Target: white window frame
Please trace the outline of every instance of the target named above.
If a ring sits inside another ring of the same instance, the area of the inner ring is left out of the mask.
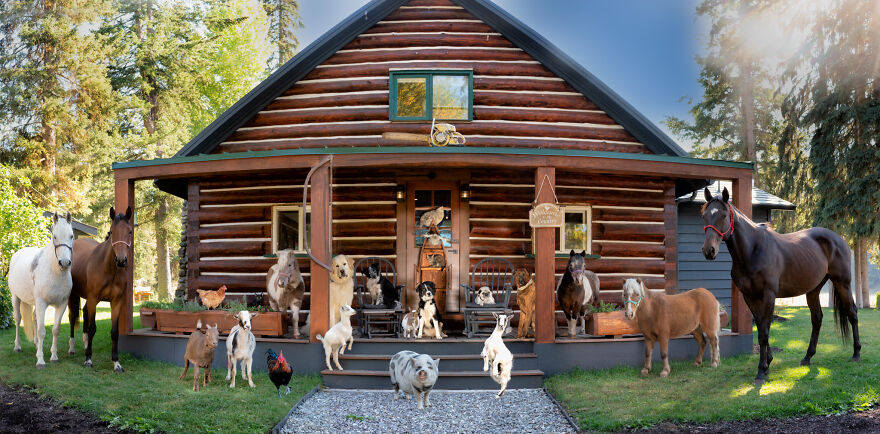
[[[562,226],[559,227],[559,241],[560,249],[556,253],[568,253],[573,249],[565,244],[565,232],[564,228],[565,222],[565,214],[571,212],[571,213],[580,212],[586,215],[585,223],[587,227],[587,238],[586,242],[587,246],[586,251],[587,254],[592,254],[592,207],[588,205],[574,205],[572,206],[561,206],[560,208],[563,215],[563,221]],[[574,249],[578,252],[585,249],[582,248]]]
[[[278,217],[280,212],[297,211],[299,215],[298,222],[299,227],[298,232],[297,248],[293,250],[296,253],[305,253],[304,239],[305,221],[306,213],[310,213],[310,206],[308,206],[304,213],[302,205],[277,205],[272,207],[272,253],[276,254],[278,250],[278,243],[280,226]]]

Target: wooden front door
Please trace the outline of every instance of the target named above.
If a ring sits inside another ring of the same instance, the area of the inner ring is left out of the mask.
[[[436,299],[440,313],[459,312],[459,286],[458,267],[460,250],[459,245],[460,236],[457,215],[459,208],[459,184],[453,181],[408,182],[407,189],[407,234],[406,247],[407,263],[411,265],[407,273],[409,278],[405,303],[414,308],[418,303],[417,287],[420,282],[419,267],[420,253],[429,228],[420,225],[421,215],[442,206],[445,210],[443,220],[438,226],[445,251],[445,266],[446,286],[438,287]]]

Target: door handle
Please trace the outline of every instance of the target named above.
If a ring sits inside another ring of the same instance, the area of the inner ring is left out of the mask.
[[[447,251],[451,254],[458,254],[458,250],[456,250],[458,249],[454,250],[451,249]]]

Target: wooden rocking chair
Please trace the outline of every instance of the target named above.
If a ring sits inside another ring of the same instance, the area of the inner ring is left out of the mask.
[[[355,297],[357,304],[357,312],[359,328],[361,335],[368,338],[376,336],[389,336],[400,337],[401,333],[402,309],[389,309],[382,305],[373,305],[369,291],[366,287],[367,278],[364,273],[371,264],[379,263],[379,273],[396,286],[396,270],[392,262],[384,258],[374,257],[366,257],[357,261],[354,268],[355,276]],[[403,293],[403,287],[400,292]]]
[[[476,335],[490,335],[496,322],[493,313],[500,314],[513,314],[512,310],[508,307],[512,292],[514,267],[506,258],[483,258],[474,265],[470,274],[470,285],[461,284],[465,294],[465,305],[463,309],[465,328],[465,334],[469,337]],[[482,305],[476,303],[479,289],[484,286],[489,287],[492,293],[495,303]],[[481,331],[479,326],[491,326],[488,330]]]

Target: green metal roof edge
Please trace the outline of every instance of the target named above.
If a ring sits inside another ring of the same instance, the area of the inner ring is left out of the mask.
[[[126,162],[113,162],[112,169],[120,169],[181,163],[281,156],[334,155],[357,154],[484,154],[507,155],[528,155],[609,158],[632,160],[655,161],[749,169],[753,169],[754,165],[750,162],[739,162],[664,155],[563,149],[485,147],[340,147],[336,148],[318,148],[239,152],[239,153],[204,154],[192,156],[183,156],[160,159],[144,160],[137,160]]]

